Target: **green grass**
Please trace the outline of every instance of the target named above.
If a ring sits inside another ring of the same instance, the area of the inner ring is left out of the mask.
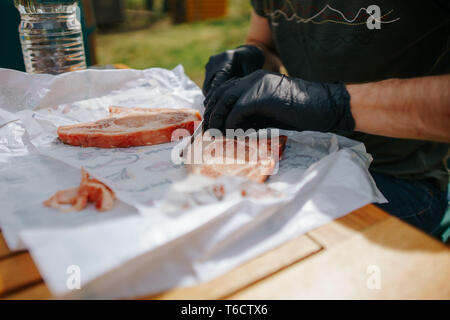
[[[167,18],[148,28],[136,31],[124,32],[112,34],[100,34],[97,39],[98,60],[100,64],[107,64],[122,63],[136,69],[143,69],[151,67],[161,67],[170,69],[179,64],[183,65],[188,76],[201,86],[204,75],[204,68],[209,56],[237,46],[243,43],[248,29],[250,13],[251,12],[250,1],[229,0],[229,13],[223,19],[177,25],[172,25]]]

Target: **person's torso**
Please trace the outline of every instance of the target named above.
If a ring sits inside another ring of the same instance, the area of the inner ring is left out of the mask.
[[[342,81],[348,83],[368,82],[391,78],[407,78],[450,73],[450,11],[442,1],[405,0],[346,0],[253,0],[252,2],[257,13],[268,18],[278,53],[289,75],[307,80],[325,82]],[[338,133],[365,143],[367,150],[375,157],[371,170],[404,178],[421,179],[431,179],[443,188],[448,182],[448,174],[443,161],[448,151],[448,144],[436,143],[416,140],[396,139],[359,133]]]
[[[435,1],[412,0],[408,1],[400,0],[352,0],[264,0],[259,2],[263,4],[264,13],[269,19],[275,42],[281,58],[290,75],[314,81],[329,81],[362,82],[394,78],[416,77],[450,72],[450,58],[448,54],[450,47],[449,31],[450,12]],[[372,17],[365,11],[372,6],[372,10],[379,9],[379,17],[372,11]]]

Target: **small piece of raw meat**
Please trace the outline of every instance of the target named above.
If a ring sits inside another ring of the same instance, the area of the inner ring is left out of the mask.
[[[85,208],[88,202],[94,202],[98,211],[107,211],[113,208],[115,201],[115,196],[113,191],[103,183],[90,177],[88,173],[82,168],[82,178],[79,186],[56,192],[51,198],[43,202],[44,205],[50,207],[55,208],[63,212],[81,211]]]
[[[172,134],[176,129],[185,129],[192,134],[194,130],[194,122],[201,120],[201,115],[197,110],[186,108],[181,109],[165,108],[155,108],[151,109],[139,108],[110,107],[110,117],[93,122],[59,127],[57,131],[60,140],[67,144],[75,146],[107,148],[126,147],[151,145],[171,142]]]
[[[81,197],[79,195],[79,187],[74,187],[68,189],[59,191],[55,193],[52,197],[47,200],[43,202],[44,206],[51,207],[59,210],[63,212],[80,211],[85,207],[87,202],[87,198]]]
[[[193,146],[188,148],[187,161],[186,165],[188,172],[207,176],[213,178],[217,178],[223,175],[230,175],[242,177],[257,182],[265,182],[273,172],[283,152],[287,139],[286,135],[278,137],[278,143],[274,146],[273,147],[271,139],[260,139],[256,140],[248,138],[244,140],[238,139],[217,138],[211,142],[203,142],[203,147],[199,147],[201,136],[193,142]],[[203,159],[202,163],[195,163],[195,153],[202,149],[202,155]],[[232,150],[228,154],[226,150]],[[278,149],[273,150],[274,147]]]
[[[88,195],[88,202],[95,202],[96,209],[100,211],[107,211],[112,209],[114,205],[115,201],[115,197],[113,192],[106,186],[100,182],[90,181],[82,185]]]

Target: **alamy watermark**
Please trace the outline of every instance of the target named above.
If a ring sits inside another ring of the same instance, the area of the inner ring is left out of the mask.
[[[366,10],[367,14],[369,14],[369,18],[367,20],[366,24],[368,29],[372,30],[377,29],[381,29],[381,8],[377,5],[370,5]]]
[[[66,272],[68,276],[66,280],[66,287],[70,290],[80,290],[81,288],[81,268],[77,265],[71,265],[67,267]]]
[[[257,165],[261,170],[268,169],[261,174],[269,175],[275,174],[278,168],[277,164],[279,159],[282,146],[278,129],[264,129],[256,131],[255,129],[249,129],[245,131],[241,129],[233,130],[228,128],[224,135],[220,130],[212,129],[206,131],[196,137],[193,143],[191,143],[191,132],[184,129],[177,129],[172,134],[172,141],[180,141],[173,149],[171,155],[171,160],[174,164],[223,166],[244,165],[252,166]]]
[[[379,266],[375,265],[369,265],[366,270],[366,272],[368,276],[366,280],[366,285],[367,289],[372,290],[381,290],[381,270]]]

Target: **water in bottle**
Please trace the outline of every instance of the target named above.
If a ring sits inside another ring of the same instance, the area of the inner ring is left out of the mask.
[[[21,16],[21,22],[19,26],[19,31],[26,70],[29,73],[44,73],[57,74],[70,71],[85,69],[86,65],[81,25],[77,18],[76,13],[78,5],[78,0],[13,0]]]

